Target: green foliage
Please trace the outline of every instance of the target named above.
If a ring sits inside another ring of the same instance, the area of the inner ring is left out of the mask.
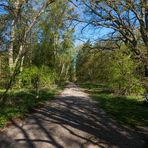
[[[7,119],[5,117],[1,116],[0,117],[0,128],[4,127],[5,123],[6,125]]]
[[[35,87],[37,80],[38,82],[40,86],[40,87],[44,87],[46,86],[50,87],[53,83],[54,84],[57,77],[56,74],[53,69],[48,68],[50,67],[45,66],[39,67],[39,68],[35,66],[31,66],[33,67],[25,68],[23,71],[20,76],[21,82],[22,80],[22,85],[25,86]]]
[[[30,85],[31,87],[32,81],[38,74],[38,70],[39,71],[37,67],[34,66],[34,67],[25,68],[22,73],[21,72],[20,78],[22,82],[23,86],[29,86]]]
[[[50,68],[46,66],[42,66],[39,73],[40,83],[41,86],[44,87],[46,86],[51,87],[52,84],[54,84],[57,78],[57,76],[56,72],[52,69],[50,69]]]
[[[1,39],[0,42],[0,48],[5,50],[1,56],[0,54],[0,75],[2,79],[0,81],[0,87],[3,88],[9,84],[11,76],[13,76],[13,80],[12,84],[17,88],[35,88],[38,82],[41,88],[46,86],[51,87],[51,85],[58,81],[63,83],[68,80],[72,74],[73,63],[72,63],[74,52],[74,30],[71,26],[71,19],[77,15],[74,13],[74,9],[68,4],[70,3],[63,0],[58,0],[53,3],[43,11],[47,13],[39,13],[39,17],[37,14],[38,12],[37,8],[41,8],[43,4],[48,1],[43,1],[39,0],[34,3],[30,3],[29,1],[24,2],[20,2],[20,13],[18,13],[18,20],[12,20],[15,18],[8,18],[9,25],[7,24],[1,26],[0,30],[4,31],[4,35],[7,31],[7,37],[8,42],[5,42],[9,46],[5,46],[5,43],[1,44]],[[29,22],[31,27],[32,20],[34,22],[32,28],[27,28],[32,30],[27,32],[26,23]],[[15,8],[17,4],[9,2],[7,6],[11,5]],[[16,75],[12,74],[15,69],[15,65],[17,70]],[[0,21],[5,21],[5,16],[4,16]],[[11,56],[9,51],[12,51]],[[12,50],[9,49],[11,46]],[[9,13],[5,15],[9,15]],[[34,17],[37,15],[38,17]],[[34,19],[38,19],[34,21]]]
[[[144,89],[143,89],[140,81],[137,76],[135,71],[136,69],[137,64],[136,61],[133,60],[129,54],[128,56],[126,52],[129,50],[125,47],[120,48],[122,49],[113,52],[111,56],[110,70],[109,77],[109,83],[112,89],[118,92],[117,93],[125,95],[132,94],[140,94],[144,93]]]
[[[99,51],[95,49],[93,51],[91,45],[88,44],[87,46],[85,45],[83,46],[78,55],[77,66],[77,75],[78,81],[83,82],[103,83],[107,85],[116,93],[121,95],[136,94],[140,94],[144,93],[144,90],[142,86],[140,78],[136,71],[138,65],[136,60],[132,59],[131,55],[132,55],[126,46],[122,46],[122,48],[114,51],[103,51],[101,50]]]
[[[7,83],[8,83],[9,77],[10,77],[9,73],[9,69],[7,59],[6,61],[7,57],[7,53],[5,52],[0,52],[0,88],[5,88]]]

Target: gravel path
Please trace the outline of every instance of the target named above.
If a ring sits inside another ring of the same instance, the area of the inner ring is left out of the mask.
[[[123,127],[119,125],[113,120],[108,117],[102,110],[97,108],[95,102],[91,100],[87,94],[83,92],[83,90],[79,88],[75,85],[71,83],[66,88],[61,95],[54,100],[46,103],[46,105],[40,109],[36,109],[35,113],[27,115],[26,119],[23,121],[12,121],[12,125],[5,129],[3,133],[0,133],[0,148],[142,148],[144,143],[140,137],[131,129]]]

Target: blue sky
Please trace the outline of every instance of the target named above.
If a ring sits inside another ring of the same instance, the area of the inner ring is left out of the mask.
[[[85,28],[82,32],[82,30],[84,26],[84,24],[80,24],[76,26],[75,31],[76,31],[75,34],[75,45],[78,46],[89,40],[89,41],[94,42],[101,38],[107,38],[107,34],[111,32],[112,31],[111,29],[103,28],[99,29],[101,28],[93,28],[92,26],[90,27]]]
[[[0,15],[6,13],[6,10],[5,12],[2,6],[0,6]],[[6,4],[7,3],[6,0],[0,0],[0,4]]]

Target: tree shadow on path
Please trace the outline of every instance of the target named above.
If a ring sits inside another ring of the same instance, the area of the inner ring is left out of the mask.
[[[23,124],[12,120],[13,125],[8,128],[6,132],[11,138],[15,140],[17,144],[22,144],[22,147],[31,148],[45,148],[49,147],[66,148],[85,148],[94,147],[92,148],[98,147],[103,148],[107,147],[132,148],[142,148],[144,143],[142,139],[132,129],[128,128],[122,127],[112,119],[108,118],[106,114],[101,109],[97,109],[96,103],[91,100],[86,96],[82,97],[77,95],[62,95],[56,99],[47,103],[45,107],[38,109],[36,109],[34,114],[28,115]],[[71,89],[73,89],[74,93],[78,91],[75,87]],[[0,141],[0,148],[2,144]],[[18,135],[21,134],[21,136]]]

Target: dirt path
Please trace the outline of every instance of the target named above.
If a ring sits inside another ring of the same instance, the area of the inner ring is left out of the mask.
[[[53,101],[47,103],[45,107],[36,110],[35,113],[28,115],[24,121],[12,121],[13,125],[9,126],[4,132],[0,134],[0,148],[35,148],[119,148],[117,147],[124,148],[143,148],[143,142],[139,136],[131,129],[124,128],[120,126],[113,120],[107,117],[107,116],[101,109],[97,109],[96,103],[91,100],[86,93],[84,93],[81,89],[77,87],[73,84],[69,84],[62,94]]]

